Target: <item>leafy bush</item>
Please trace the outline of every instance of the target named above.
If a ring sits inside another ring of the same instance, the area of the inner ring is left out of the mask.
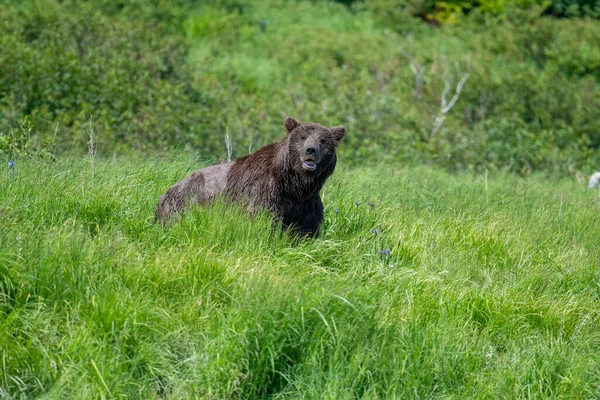
[[[215,160],[226,156],[224,138],[230,136],[235,158],[283,135],[282,119],[287,115],[331,125],[345,124],[349,132],[340,151],[347,162],[426,162],[454,169],[506,168],[526,174],[536,170],[561,171],[596,168],[594,156],[600,147],[600,123],[596,116],[600,98],[600,53],[596,45],[600,40],[600,25],[587,18],[560,19],[541,15],[545,2],[519,1],[446,2],[460,9],[455,24],[440,24],[434,27],[413,16],[439,12],[438,3],[417,0],[354,2],[350,7],[330,1],[250,2],[231,0],[203,2],[180,0],[171,6],[165,1],[112,2],[93,0],[82,2],[28,2],[18,5],[8,1],[0,10],[0,75],[8,78],[0,81],[0,132],[12,132],[24,115],[29,115],[42,140],[50,140],[58,123],[57,150],[86,149],[88,119],[94,117],[99,153],[168,151],[174,147],[197,150],[201,157]],[[441,96],[448,83],[447,98],[451,98],[469,63],[470,76],[441,128],[432,135],[434,120],[440,116]],[[450,22],[437,13],[438,22]]]
[[[464,14],[468,14],[475,11],[498,16],[517,10],[529,9],[535,11],[539,16],[543,13],[563,17],[576,17],[585,16],[595,18],[600,18],[600,1],[596,0],[479,0],[475,1],[469,0],[448,0],[444,1],[434,0],[367,0],[363,3],[377,14],[388,20],[396,18],[400,15],[408,15],[420,18],[431,23],[440,24],[456,23]]]
[[[597,0],[552,0],[549,10],[552,14],[562,16],[585,16],[597,18],[600,18],[600,2]]]
[[[54,160],[53,150],[54,146],[54,139],[42,143],[38,143],[35,136],[32,136],[33,126],[30,120],[29,116],[25,116],[20,123],[20,129],[6,134],[0,132],[0,155],[6,155],[11,161],[14,168],[14,163],[13,159],[35,156],[41,158]]]
[[[168,137],[182,142],[186,135],[190,135],[195,103],[202,101],[202,95],[196,92],[190,85],[193,80],[185,64],[186,46],[176,35],[162,36],[160,30],[156,31],[153,20],[129,20],[126,15],[109,17],[88,6],[77,7],[66,4],[37,3],[29,9],[10,9],[2,11],[2,32],[0,46],[5,50],[0,55],[0,75],[7,78],[0,81],[0,92],[2,108],[5,118],[0,126],[0,130],[8,130],[25,114],[29,114],[40,132],[53,133],[55,123],[59,124],[58,144],[62,147],[85,144],[85,126],[90,116],[94,116],[99,137],[106,144],[124,145],[141,149],[150,149],[171,142]],[[167,131],[167,135],[156,135]]]
[[[480,12],[486,14],[497,15],[501,15],[516,9],[535,9],[540,13],[547,9],[552,4],[547,0],[481,0],[477,1],[465,0],[448,0],[444,1],[432,0],[369,0],[365,2],[366,7],[389,23],[395,19],[405,20],[407,16],[417,17],[433,24],[452,24],[456,23],[461,19],[463,15],[473,12]]]

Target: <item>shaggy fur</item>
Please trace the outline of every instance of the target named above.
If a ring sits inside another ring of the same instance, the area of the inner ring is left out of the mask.
[[[284,227],[303,235],[314,236],[318,231],[323,219],[323,207],[319,193],[326,180],[334,171],[336,164],[336,147],[345,134],[344,126],[330,128],[314,123],[302,123],[289,117],[284,120],[288,135],[281,141],[264,146],[254,153],[240,158],[233,162],[216,164],[193,173],[167,190],[160,198],[155,212],[156,220],[165,223],[172,216],[182,212],[187,204],[209,203],[220,195],[225,195],[233,200],[246,202],[247,210],[251,212],[264,208],[272,212],[277,221],[281,221]]]

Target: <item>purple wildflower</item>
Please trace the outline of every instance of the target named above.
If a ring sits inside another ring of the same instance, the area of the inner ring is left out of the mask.
[[[386,249],[378,251],[379,254],[383,254],[387,256],[390,255],[390,251]]]
[[[337,215],[339,213],[339,209],[336,209],[335,212]]]
[[[375,205],[374,203],[368,203],[368,205],[372,208],[370,209],[374,209]]]
[[[8,161],[8,165],[9,171],[12,175],[16,169],[16,166],[13,160],[12,159]]]
[[[357,208],[360,204],[360,202],[355,202],[355,206],[356,204]]]
[[[379,229],[372,229],[372,231],[370,231],[376,235],[382,231]]]

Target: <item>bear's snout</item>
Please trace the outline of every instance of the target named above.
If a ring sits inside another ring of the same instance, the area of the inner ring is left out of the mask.
[[[305,151],[306,155],[310,156],[315,157],[318,155],[318,151],[319,151],[318,147],[317,147],[313,145],[307,145]]]
[[[306,170],[310,171],[314,171],[317,167],[317,165],[320,161],[320,149],[318,145],[314,144],[305,144],[304,149],[305,156],[303,159],[302,167]]]

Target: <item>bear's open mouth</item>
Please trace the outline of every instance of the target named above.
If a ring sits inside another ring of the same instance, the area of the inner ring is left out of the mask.
[[[311,160],[306,160],[308,161],[304,161],[303,164],[302,163],[304,169],[311,170],[315,170],[317,166],[316,162],[315,162]]]

